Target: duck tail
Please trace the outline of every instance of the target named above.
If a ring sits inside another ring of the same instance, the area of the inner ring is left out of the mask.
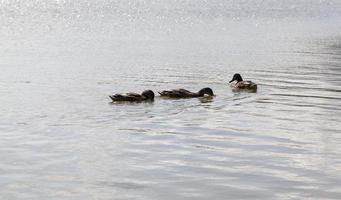
[[[115,99],[113,95],[109,95],[109,98],[114,101],[114,99]]]

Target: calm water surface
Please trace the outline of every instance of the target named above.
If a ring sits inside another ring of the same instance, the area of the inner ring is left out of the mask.
[[[174,0],[170,1],[114,0],[80,0],[68,1],[23,0],[19,1],[0,1],[0,172],[0,199],[156,199],[341,199],[341,2],[336,0],[256,0],[204,1]],[[218,96],[212,99],[165,100],[157,97],[153,103],[111,104],[108,95],[118,92],[140,92],[146,89],[159,90],[183,87],[195,91],[210,86]],[[232,93],[227,83],[237,71],[260,85],[257,93]]]

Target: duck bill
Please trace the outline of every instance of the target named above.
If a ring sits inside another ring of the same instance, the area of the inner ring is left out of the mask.
[[[235,80],[233,78],[231,81],[228,82],[231,83]]]

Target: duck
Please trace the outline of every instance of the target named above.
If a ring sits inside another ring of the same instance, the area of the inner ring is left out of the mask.
[[[120,93],[112,95],[109,96],[112,101],[115,102],[136,102],[149,101],[153,101],[155,96],[154,92],[151,90],[146,90],[141,93],[141,94],[129,92],[130,93]]]
[[[176,98],[187,98],[204,97],[205,95],[210,96],[214,96],[213,90],[212,89],[207,87],[202,89],[197,92],[192,92],[185,89],[181,89],[165,90],[159,93],[161,97]]]
[[[243,91],[256,92],[257,90],[257,84],[251,81],[244,81],[239,73],[235,73],[231,81],[229,82],[232,89],[232,91],[236,92]]]

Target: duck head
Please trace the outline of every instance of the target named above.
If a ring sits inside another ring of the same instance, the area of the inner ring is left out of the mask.
[[[235,74],[234,75],[232,79],[229,83],[230,83],[236,80],[238,82],[244,81],[243,80],[240,74],[238,73],[237,73]]]
[[[210,96],[214,96],[213,90],[210,88],[204,88],[202,89],[198,92],[199,96],[204,96],[205,94]]]
[[[147,99],[150,100],[154,100],[155,95],[153,91],[151,90],[146,90],[144,91],[143,91],[141,95]]]

